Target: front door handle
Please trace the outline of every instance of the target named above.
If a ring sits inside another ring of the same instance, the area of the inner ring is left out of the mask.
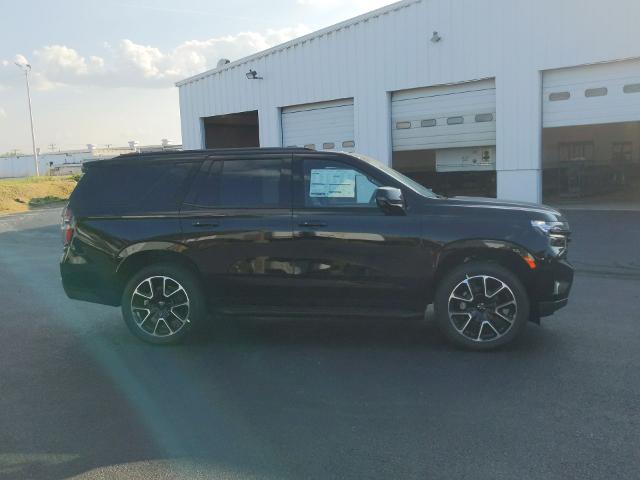
[[[220,223],[212,222],[208,222],[194,221],[192,224],[193,227],[200,228],[209,228],[218,227]]]
[[[315,228],[326,227],[327,225],[327,223],[319,222],[303,222],[298,225],[301,227]]]

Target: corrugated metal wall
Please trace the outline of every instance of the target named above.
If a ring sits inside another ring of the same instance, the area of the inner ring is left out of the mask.
[[[640,30],[636,27],[640,12],[640,2],[633,0],[562,0],[407,0],[340,25],[336,30],[326,30],[273,50],[265,56],[252,56],[246,61],[234,62],[221,71],[201,75],[180,85],[183,144],[188,148],[202,148],[202,117],[259,109],[260,137],[262,146],[281,146],[280,107],[354,97],[354,125],[357,150],[389,163],[391,154],[390,102],[394,91],[488,78],[496,78],[498,196],[537,201],[540,197],[540,174],[542,107],[542,71],[552,69],[640,56]],[[245,76],[249,68],[255,69],[265,80],[248,81]],[[430,41],[433,31],[438,31],[443,39],[438,44]]]

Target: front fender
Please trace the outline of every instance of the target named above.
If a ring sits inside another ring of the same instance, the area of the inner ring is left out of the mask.
[[[458,261],[465,258],[478,258],[484,256],[490,258],[504,257],[514,259],[519,259],[520,265],[525,270],[533,270],[537,268],[536,257],[524,247],[515,243],[503,240],[472,239],[455,241],[444,245],[437,255],[435,269],[439,272],[443,266],[455,260]]]

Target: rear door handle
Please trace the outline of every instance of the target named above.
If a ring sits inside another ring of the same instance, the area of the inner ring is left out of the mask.
[[[319,222],[303,222],[299,224],[300,227],[317,228],[322,227],[326,227],[327,225],[327,223]]]
[[[199,228],[203,228],[218,227],[220,223],[214,222],[208,222],[194,221],[192,224],[193,227]]]

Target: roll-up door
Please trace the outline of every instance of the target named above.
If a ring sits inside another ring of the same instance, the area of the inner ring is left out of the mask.
[[[545,72],[543,78],[543,124],[544,128],[640,121],[640,60],[626,61],[564,69]]]
[[[306,147],[318,150],[341,151],[354,151],[355,147],[354,136],[354,104],[353,99],[340,100],[286,107],[282,109],[282,134],[284,147]]]
[[[496,145],[496,102],[494,79],[454,85],[431,87],[395,92],[392,97],[392,135],[394,151],[437,150],[435,149],[489,146]]]

